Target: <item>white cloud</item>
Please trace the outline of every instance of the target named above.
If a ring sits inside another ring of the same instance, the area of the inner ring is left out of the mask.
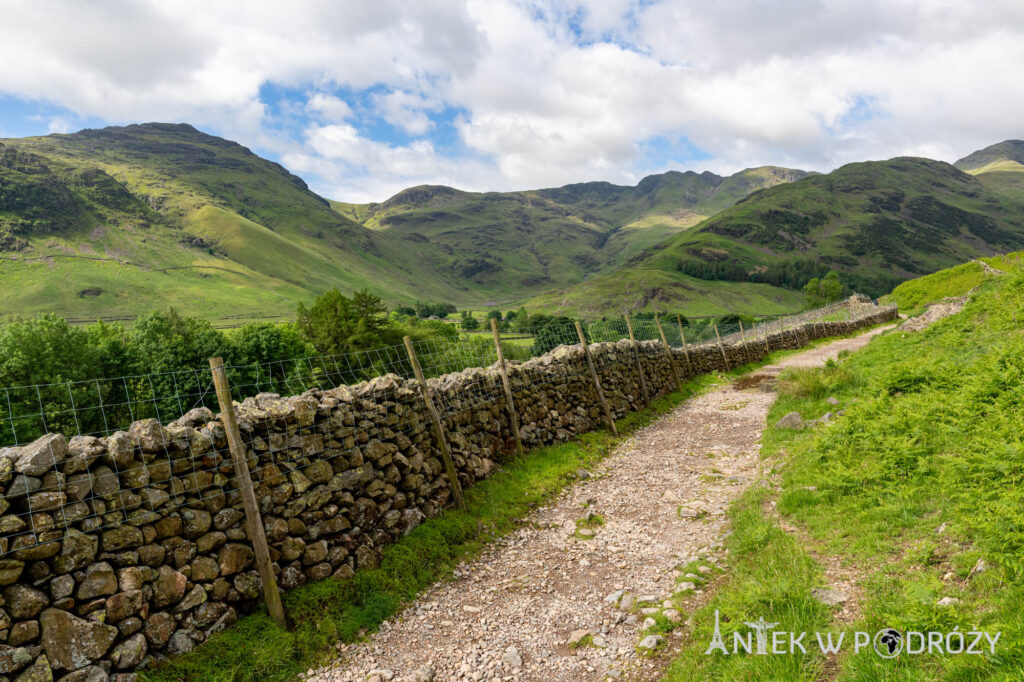
[[[724,172],[771,162],[825,171],[848,161],[913,153],[954,159],[978,147],[1010,137],[1024,137],[1019,114],[1024,105],[1024,81],[1017,72],[1024,61],[1024,4],[1014,0],[979,3],[948,0],[797,0],[767,5],[761,0],[710,3],[703,0],[441,0],[338,3],[324,0],[289,5],[263,0],[241,4],[210,0],[77,2],[69,0],[0,1],[5,26],[0,44],[0,94],[55,103],[74,113],[119,123],[148,120],[183,120],[271,152],[323,192],[341,198],[386,198],[382,193],[420,182],[450,183],[473,189],[527,188],[593,179],[629,182],[673,163],[645,156],[651,139],[684,137],[714,158],[680,164]],[[268,83],[307,93],[301,136],[283,138],[259,92]],[[458,109],[456,151],[435,141],[437,112]],[[414,139],[402,144],[371,138],[363,117],[378,117]],[[337,96],[342,92],[364,94],[358,106]]]

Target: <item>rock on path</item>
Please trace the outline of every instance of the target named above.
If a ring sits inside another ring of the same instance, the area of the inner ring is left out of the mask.
[[[452,580],[438,582],[364,643],[339,646],[337,662],[304,676],[314,680],[603,680],[609,675],[643,680],[657,677],[659,663],[637,654],[645,614],[623,611],[616,592],[622,590],[628,603],[653,597],[656,607],[679,590],[677,568],[696,558],[711,556],[707,563],[726,561],[720,542],[728,524],[724,516],[728,504],[759,476],[759,443],[767,412],[774,398],[772,393],[721,386],[679,405],[673,412],[631,436],[589,477],[530,515],[523,527],[493,544],[475,559],[459,566]],[[859,347],[880,330],[790,356],[769,370],[773,375],[786,366],[820,365],[841,350]],[[590,539],[580,539],[575,523],[592,511],[605,520]],[[570,649],[569,638],[581,639],[581,629],[591,635],[587,645]]]

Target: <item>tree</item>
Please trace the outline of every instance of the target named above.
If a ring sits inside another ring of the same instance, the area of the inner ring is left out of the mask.
[[[471,311],[463,311],[463,314],[461,324],[461,328],[466,331],[471,331],[479,329],[480,326],[479,321],[474,318]]]
[[[804,298],[804,307],[809,309],[823,306],[841,299],[846,295],[847,289],[839,278],[839,273],[835,271],[830,271],[821,279],[811,278],[803,288]]]
[[[404,305],[400,305],[393,310],[400,315],[405,316],[417,316],[417,311],[415,307]]]
[[[502,321],[502,312],[499,310],[493,310],[488,312],[487,319],[494,319],[498,321]]]
[[[345,296],[336,288],[317,298],[312,307],[308,309],[300,303],[297,313],[297,324],[303,335],[321,354],[339,354],[356,352],[387,345],[394,345],[401,342],[401,334],[389,326],[384,316],[385,308],[380,299],[365,290],[356,292],[351,299]]]

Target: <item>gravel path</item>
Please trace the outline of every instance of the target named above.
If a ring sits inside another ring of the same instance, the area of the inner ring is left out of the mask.
[[[597,681],[609,678],[656,679],[665,659],[638,654],[647,609],[671,608],[670,598],[689,606],[703,598],[700,587],[689,591],[678,569],[696,560],[704,573],[728,559],[720,543],[726,528],[725,509],[748,485],[759,478],[759,441],[774,394],[754,388],[741,390],[725,384],[678,406],[673,412],[628,438],[587,478],[572,487],[547,506],[533,512],[521,529],[494,543],[477,558],[459,567],[452,579],[435,584],[364,643],[338,646],[338,661],[305,677],[316,680],[417,680]],[[787,366],[819,366],[842,350],[859,348],[881,329],[796,354],[756,373],[772,376]],[[576,523],[591,513],[599,515],[604,523],[581,533]],[[583,647],[570,648],[569,639],[585,631],[590,636]]]

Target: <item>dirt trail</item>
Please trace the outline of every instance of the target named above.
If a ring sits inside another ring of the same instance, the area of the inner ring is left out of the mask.
[[[756,388],[741,390],[725,384],[678,406],[673,412],[628,438],[593,474],[529,516],[524,526],[457,569],[453,579],[435,584],[364,643],[339,647],[339,661],[306,677],[317,680],[476,680],[541,681],[657,678],[665,657],[646,658],[636,653],[645,615],[607,598],[624,589],[637,602],[648,595],[656,608],[679,590],[677,569],[696,559],[708,567],[728,561],[720,542],[726,529],[725,511],[729,503],[760,476],[760,438],[774,394]],[[881,330],[876,330],[790,356],[778,364],[760,369],[756,374],[775,375],[787,366],[819,366],[842,350],[856,350]],[[591,540],[580,538],[576,523],[591,511],[604,519]],[[587,629],[599,646],[568,647],[571,633]],[[687,606],[703,598],[700,589],[687,593]]]

